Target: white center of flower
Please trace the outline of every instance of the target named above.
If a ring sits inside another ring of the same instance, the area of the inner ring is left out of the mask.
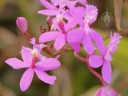
[[[38,57],[38,50],[37,49],[33,49],[32,52],[32,56],[34,57]]]
[[[63,21],[63,16],[60,14],[59,13],[56,17],[57,19],[57,23],[59,23]]]
[[[84,22],[88,24],[89,24],[90,20],[90,18],[86,16],[84,18]]]

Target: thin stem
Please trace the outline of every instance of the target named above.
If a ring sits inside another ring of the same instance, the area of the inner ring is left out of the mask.
[[[74,51],[74,56],[81,61],[85,62],[86,63],[88,68],[91,73],[99,79],[103,86],[107,85],[106,84],[104,80],[101,75],[97,72],[90,66],[89,65],[88,58],[84,58],[80,56],[75,52]]]
[[[87,66],[91,73],[99,79],[103,86],[107,85],[106,84],[101,75],[92,68],[89,64],[88,62],[87,65]]]
[[[29,40],[32,38],[29,33],[30,32],[25,32],[25,37]]]

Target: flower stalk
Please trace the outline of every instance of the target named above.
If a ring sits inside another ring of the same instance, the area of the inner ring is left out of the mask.
[[[102,85],[102,86],[106,86],[106,82],[104,80],[101,75],[92,68],[91,67],[89,64],[88,59],[89,58],[84,58],[80,56],[75,52],[74,51],[74,55],[77,59],[86,63],[87,67],[92,74],[98,78]]]

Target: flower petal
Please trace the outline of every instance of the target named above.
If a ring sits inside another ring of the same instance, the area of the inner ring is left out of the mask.
[[[82,17],[79,13],[78,10],[77,11],[75,7],[74,7],[70,9],[71,14],[74,19],[75,21],[76,19],[76,21],[80,26],[84,26],[84,21]]]
[[[108,83],[112,82],[111,81],[111,75],[112,71],[111,67],[110,62],[104,62],[102,69],[102,75],[104,80]]]
[[[80,52],[80,46],[79,42],[75,42],[77,43],[70,43],[70,45],[76,52]]]
[[[67,24],[65,24],[65,30],[68,31],[76,26],[78,24],[73,20],[69,20]]]
[[[105,48],[103,39],[101,35],[94,30],[92,28],[90,33],[92,34],[90,34],[93,40],[96,44],[96,47],[97,45],[99,52],[102,54],[100,55],[104,55],[105,51]]]
[[[39,39],[40,42],[46,42],[51,41],[56,39],[60,33],[61,32],[55,31],[51,32],[47,32],[42,34]]]
[[[89,59],[89,62],[90,66],[94,68],[98,68],[98,67],[102,66],[103,62],[103,58],[101,56],[91,55]]]
[[[68,1],[66,5],[69,7],[67,8],[71,8],[75,6],[77,2],[78,1]]]
[[[41,4],[45,7],[49,9],[57,9],[57,8],[45,0],[40,0]]]
[[[48,58],[44,59],[44,62],[41,62],[41,61],[36,64],[36,68],[38,69],[38,68],[44,71],[54,70],[55,69],[59,67],[60,67],[61,64],[60,63],[57,59],[53,58]]]
[[[68,42],[71,43],[75,43],[81,41],[81,40],[84,35],[84,34],[83,30],[79,28],[80,29],[75,29],[71,30],[68,34]]]
[[[58,11],[56,10],[49,10],[45,9],[47,10],[40,10],[36,13],[41,14],[51,16],[57,15],[58,13]]]
[[[48,74],[41,70],[35,69],[35,71],[39,79],[48,84],[49,84],[53,85],[56,79],[56,76],[49,76]]]
[[[32,58],[31,53],[32,49],[25,47],[22,46],[22,48],[20,52],[23,60],[24,62],[27,66],[31,66]]]
[[[87,34],[86,33],[82,41],[83,46],[86,52],[90,55],[94,52],[95,48],[92,41],[90,36]]]
[[[79,13],[82,13],[80,14],[83,18],[86,14],[86,8],[84,7],[76,7],[76,9],[77,9]]]
[[[101,87],[100,90],[99,88],[95,95],[96,96],[103,96],[101,95],[102,89]]]
[[[65,44],[66,42],[65,35],[64,34],[60,34],[55,41],[54,46],[57,51],[61,49]]]
[[[24,64],[25,63],[20,60],[16,58],[9,58],[11,59],[7,59],[5,62],[9,65],[15,69],[27,68],[26,67],[28,66]]]
[[[20,82],[20,87],[23,92],[27,90],[29,87],[32,81],[34,74],[34,70],[32,69],[27,69],[22,76]]]
[[[98,10],[96,6],[90,5],[87,4],[86,7],[86,13],[85,20],[84,21],[89,23],[90,26],[92,23],[96,21],[98,13]]]

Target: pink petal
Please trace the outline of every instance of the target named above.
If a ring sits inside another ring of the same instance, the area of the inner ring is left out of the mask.
[[[66,5],[69,7],[67,8],[71,8],[75,6],[77,2],[78,1],[68,1]]]
[[[75,43],[81,41],[82,37],[83,39],[84,34],[83,30],[79,28],[80,29],[75,29],[71,30],[68,34],[68,42],[71,43]]]
[[[23,74],[20,81],[20,87],[23,92],[26,91],[29,87],[32,81],[34,74],[34,70],[32,69],[27,69]]]
[[[76,9],[77,9],[79,13],[82,13],[80,14],[83,18],[86,14],[86,8],[84,7],[76,7]]]
[[[41,61],[36,64],[36,67],[40,69],[41,67],[41,70],[46,71],[53,70],[59,67],[60,67],[60,63],[57,59],[53,58],[46,58],[46,61],[44,58],[44,62]]]
[[[39,79],[48,84],[49,84],[53,85],[56,79],[56,76],[49,76],[48,74],[41,70],[35,69],[35,71]]]
[[[63,17],[67,20],[68,20],[68,21],[73,19],[71,15],[69,10],[67,10],[63,13]]]
[[[96,44],[96,47],[97,45],[99,52],[102,54],[100,55],[104,55],[105,51],[105,48],[103,39],[101,35],[94,30],[92,28],[90,33],[92,34],[90,34],[93,40]]]
[[[41,4],[45,7],[49,9],[57,9],[57,8],[45,0],[40,0]]]
[[[86,5],[86,13],[85,20],[84,21],[89,23],[90,25],[94,22],[96,21],[98,13],[98,10],[96,6],[90,5]]]
[[[101,56],[91,55],[89,59],[89,62],[90,66],[94,68],[98,68],[98,67],[102,66],[103,62],[103,58]]]
[[[51,16],[57,15],[58,13],[58,11],[56,10],[51,10],[47,9],[49,10],[40,10],[36,13],[41,14]]]
[[[102,88],[101,88],[96,92],[95,96],[103,96],[101,95],[102,89]]]
[[[54,46],[57,51],[61,49],[65,44],[66,42],[65,36],[66,35],[63,34],[59,35],[55,41]]]
[[[76,8],[71,8],[70,10],[71,14],[74,19],[80,26],[84,26],[84,21],[82,17],[79,13],[77,9],[76,11]]]
[[[55,31],[51,32],[47,32],[42,34],[39,39],[40,42],[46,42],[51,41],[56,39],[60,33],[61,32]]]
[[[103,96],[111,96],[111,93],[109,92],[108,91],[104,86],[104,89],[103,87],[100,95]]]
[[[73,20],[69,20],[67,24],[65,26],[65,30],[68,31],[76,26],[78,24]]]
[[[76,52],[80,52],[80,46],[79,42],[75,42],[77,43],[70,43],[70,45]]]
[[[23,60],[24,62],[27,66],[31,66],[32,58],[31,53],[32,49],[25,47],[22,46],[21,52],[20,52]]]
[[[15,69],[27,68],[26,67],[28,66],[24,64],[25,63],[20,60],[16,58],[9,58],[11,59],[7,59],[5,62],[9,65]]]
[[[112,82],[111,81],[111,75],[112,71],[111,67],[110,62],[104,62],[102,69],[102,75],[104,80],[108,83]]]
[[[82,41],[83,46],[86,52],[90,55],[94,52],[95,48],[91,39],[89,35],[87,34],[86,33]]]

